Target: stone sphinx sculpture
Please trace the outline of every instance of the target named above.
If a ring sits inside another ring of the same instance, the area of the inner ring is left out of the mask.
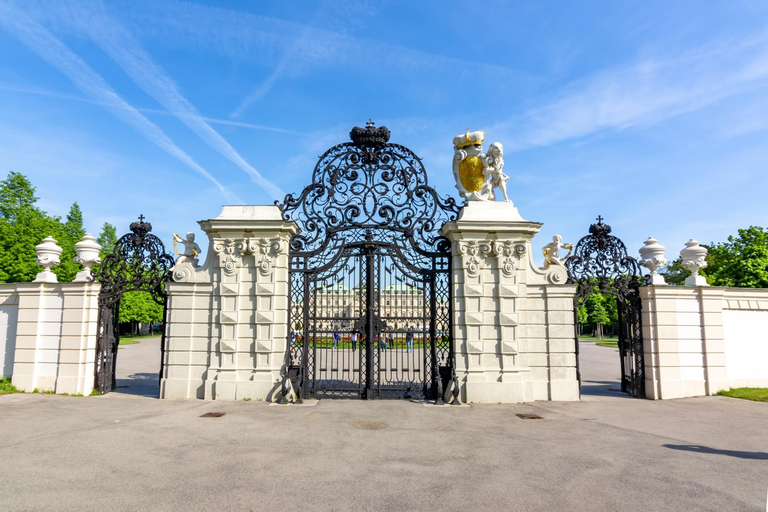
[[[496,201],[494,189],[500,189],[506,202],[510,202],[506,189],[506,184],[509,178],[503,171],[504,162],[502,144],[498,142],[492,143],[487,154],[483,153],[482,147],[486,134],[481,130],[470,132],[468,128],[464,134],[454,137],[453,142],[455,152],[453,163],[453,172],[457,188],[461,196],[469,201]]]

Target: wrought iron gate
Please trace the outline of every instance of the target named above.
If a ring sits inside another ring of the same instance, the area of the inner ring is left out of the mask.
[[[629,255],[623,242],[611,234],[611,227],[603,222],[602,217],[597,217],[597,223],[590,226],[589,234],[577,242],[573,255],[566,259],[565,265],[569,273],[569,283],[577,285],[577,291],[574,301],[574,315],[576,330],[577,376],[581,384],[581,377],[579,368],[578,319],[576,309],[595,293],[606,293],[616,297],[619,323],[618,344],[621,361],[621,391],[636,397],[645,398],[644,357],[641,318],[642,305],[639,293],[639,288],[643,281],[637,260]]]
[[[289,194],[280,206],[285,220],[294,220],[301,230],[290,243],[290,306],[286,370],[300,398],[313,397],[409,397],[441,400],[446,387],[452,380],[454,400],[458,395],[455,373],[451,316],[451,243],[437,232],[445,221],[456,219],[459,209],[453,198],[440,198],[429,184],[421,160],[406,147],[389,143],[389,130],[369,122],[365,128],[354,127],[350,134],[352,142],[339,144],[326,151],[314,169],[312,182],[297,196]]]
[[[167,297],[164,287],[174,263],[173,257],[166,253],[164,245],[158,237],[149,233],[152,227],[141,215],[138,222],[130,223],[130,233],[124,235],[117,241],[113,250],[93,272],[93,276],[100,284],[96,363],[94,387],[103,394],[115,388],[115,377],[116,359],[119,341],[119,308],[121,299],[126,292],[137,291],[148,292],[154,301],[163,306],[163,324],[161,336],[161,354],[164,354]],[[162,359],[159,376],[162,378]]]

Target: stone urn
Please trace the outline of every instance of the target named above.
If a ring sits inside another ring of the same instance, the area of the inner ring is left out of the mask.
[[[99,255],[101,247],[96,241],[96,238],[89,234],[85,234],[80,241],[75,244],[76,254],[74,262],[83,266],[83,270],[77,273],[74,282],[88,282],[93,280],[91,274],[90,267],[101,262]]]
[[[665,278],[656,271],[660,268],[666,266],[668,262],[665,257],[665,247],[659,244],[655,238],[650,237],[644,242],[644,246],[640,248],[639,252],[642,259],[639,262],[640,265],[651,271],[651,279],[650,284],[657,285],[667,285]]]
[[[706,286],[708,285],[704,276],[699,275],[699,270],[707,267],[707,263],[705,259],[708,251],[705,247],[701,246],[699,242],[691,238],[686,244],[686,248],[680,252],[682,259],[682,266],[692,273],[685,281],[685,285],[700,286]]]
[[[34,282],[54,283],[58,282],[57,277],[50,269],[60,263],[60,256],[62,252],[62,248],[58,246],[55,239],[49,236],[43,239],[41,243],[35,246],[35,250],[37,254],[37,264],[43,266],[44,270],[36,275]]]

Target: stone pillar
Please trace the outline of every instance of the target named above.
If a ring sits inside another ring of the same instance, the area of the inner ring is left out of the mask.
[[[239,399],[246,398],[271,400],[280,386],[281,373],[286,347],[289,300],[288,245],[297,228],[293,222],[284,222],[277,206],[225,206],[220,217],[199,222],[209,238],[209,249],[205,263],[198,268],[189,263],[177,264],[173,271],[174,282],[168,285],[169,303],[167,338],[161,398]]]
[[[16,387],[27,392],[35,390],[74,394],[88,394],[92,391],[94,382],[94,366],[98,317],[98,297],[101,286],[97,283],[40,283],[15,283],[18,296],[18,315],[15,352],[12,382]]]
[[[643,305],[643,338],[645,358],[646,396],[652,399],[665,399],[714,394],[719,390],[728,388],[728,378],[726,368],[723,318],[724,288],[697,286],[657,286],[652,285],[639,288]]]
[[[542,224],[524,220],[511,202],[471,202],[461,210],[458,220],[446,223],[440,232],[453,243],[453,282],[454,334],[457,371],[463,401],[492,403],[542,400],[578,400],[579,392],[576,371],[573,305],[575,286],[564,284],[568,274],[562,266],[553,265],[544,270],[535,267],[532,255],[532,240]]]

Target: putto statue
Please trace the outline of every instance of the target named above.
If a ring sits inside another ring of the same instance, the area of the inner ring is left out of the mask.
[[[179,256],[176,261],[177,264],[186,262],[191,264],[195,267],[199,266],[197,256],[199,256],[201,250],[199,246],[195,241],[195,234],[191,232],[188,232],[185,239],[176,233],[173,234],[174,244],[174,251]],[[180,253],[177,247],[177,243],[181,243],[184,247],[184,252]]]
[[[486,134],[481,130],[470,132],[468,127],[465,134],[454,137],[453,142],[455,153],[453,164],[453,171],[457,189],[462,197],[469,201],[495,201],[496,197],[494,189],[499,188],[506,202],[510,202],[506,189],[506,184],[509,178],[503,171],[504,162],[503,157],[503,146],[499,142],[492,143],[487,154],[482,152],[482,147]]]
[[[543,254],[545,258],[545,267],[552,265],[563,266],[563,261],[569,257],[574,247],[572,243],[562,243],[562,237],[559,235],[555,235],[552,242],[544,246],[542,249]],[[567,249],[568,253],[564,257],[560,258],[560,249]]]

